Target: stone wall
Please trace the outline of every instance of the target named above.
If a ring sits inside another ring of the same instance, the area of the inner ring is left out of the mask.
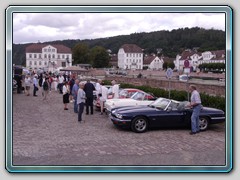
[[[156,88],[159,88],[167,90],[169,86],[169,81],[167,80],[148,79],[146,78],[138,78],[120,77],[114,76],[116,77],[105,77],[105,80],[113,80],[113,79],[117,81],[117,83],[122,83],[131,84],[135,85],[140,86],[144,85]],[[201,93],[205,93],[210,95],[219,96],[224,96],[225,98],[225,86],[221,85],[202,84],[190,83],[196,85],[199,92]],[[176,80],[171,80],[170,83],[170,89],[173,90],[180,90],[187,91],[188,89],[189,84],[185,83],[187,82],[183,82]]]

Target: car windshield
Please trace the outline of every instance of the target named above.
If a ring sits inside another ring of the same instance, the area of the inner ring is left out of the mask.
[[[154,107],[159,109],[163,109],[163,110],[167,107],[170,102],[170,100],[168,99],[160,98],[158,99],[149,105],[152,107]]]
[[[140,101],[144,100],[145,94],[142,92],[135,92],[131,97],[131,99],[137,100],[141,100]]]
[[[185,109],[187,107],[188,101],[183,101],[183,102],[172,100],[161,98],[158,99],[149,105],[151,107],[160,109],[164,110],[168,107],[169,108],[171,108],[171,110],[176,110],[180,111]]]

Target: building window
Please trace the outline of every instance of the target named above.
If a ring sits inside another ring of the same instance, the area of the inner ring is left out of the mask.
[[[39,66],[43,65],[42,64],[40,60],[39,62]]]
[[[38,55],[34,54],[34,58],[37,58],[37,56]]]
[[[45,67],[47,65],[47,61],[45,61],[44,63]]]
[[[34,61],[34,65],[37,65],[37,61]]]
[[[60,55],[58,55],[58,59],[60,59]]]
[[[65,55],[62,55],[62,59],[66,58],[65,57]]]
[[[52,49],[52,52],[55,52],[55,49]]]
[[[51,49],[49,47],[48,52],[51,52]]]
[[[32,64],[32,61],[29,61],[29,66],[33,65]]]
[[[49,60],[51,57],[50,53],[48,56]]]
[[[47,54],[44,54],[44,58],[46,59],[47,58]]]
[[[40,53],[39,55],[39,59],[41,59],[42,58]]]
[[[32,54],[29,54],[29,58],[32,58]]]
[[[66,67],[66,62],[62,62],[62,67]]]
[[[52,56],[53,60],[55,58],[55,54],[53,54]]]

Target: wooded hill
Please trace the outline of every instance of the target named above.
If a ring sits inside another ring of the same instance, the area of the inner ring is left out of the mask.
[[[124,44],[135,44],[144,49],[144,53],[157,53],[157,49],[160,50],[160,55],[163,54],[164,56],[173,57],[175,58],[177,54],[181,54],[184,49],[192,49],[197,47],[199,52],[215,50],[220,50],[225,49],[226,37],[224,31],[211,29],[207,30],[202,28],[196,27],[194,28],[182,28],[170,31],[165,30],[146,33],[145,32],[139,33],[135,33],[128,35],[121,35],[112,37],[93,39],[79,40],[81,39],[73,40],[61,40],[54,41],[44,42],[44,44],[62,44],[72,49],[77,43],[83,43],[87,44],[91,48],[97,46],[101,46],[112,51],[113,54],[117,54],[120,47]],[[13,44],[13,52],[12,56],[14,64],[19,65],[25,65],[26,58],[25,55],[25,49],[30,43],[28,44]]]

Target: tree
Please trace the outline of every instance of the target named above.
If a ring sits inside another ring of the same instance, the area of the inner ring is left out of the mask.
[[[75,45],[72,50],[74,62],[73,60],[74,65],[75,64],[92,64],[89,61],[89,56],[88,58],[89,50],[88,45],[87,45],[83,43],[79,43]]]
[[[90,57],[90,61],[92,62],[93,67],[98,68],[108,67],[109,63],[109,59],[110,59],[109,55],[106,49],[100,46],[95,46],[95,47],[91,49]]]

